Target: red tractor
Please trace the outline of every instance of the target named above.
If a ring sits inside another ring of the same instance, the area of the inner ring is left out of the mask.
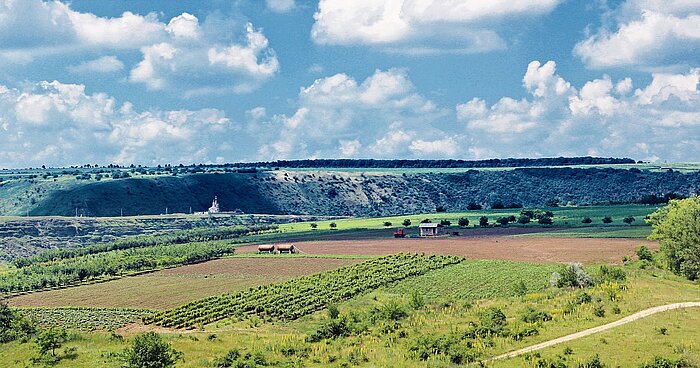
[[[404,230],[403,228],[400,228],[396,230],[393,235],[394,235],[394,238],[405,238],[407,235]]]

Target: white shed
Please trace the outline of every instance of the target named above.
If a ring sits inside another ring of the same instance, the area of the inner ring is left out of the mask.
[[[443,229],[444,229],[443,225],[442,225],[438,223],[423,223],[419,224],[420,236],[425,237],[434,236],[438,236],[443,234]]]

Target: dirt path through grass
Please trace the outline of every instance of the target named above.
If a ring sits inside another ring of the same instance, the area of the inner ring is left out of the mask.
[[[684,302],[680,303],[676,303],[659,306],[646,309],[616,321],[572,334],[568,335],[531,346],[494,357],[487,361],[499,360],[511,358],[527,353],[553,346],[561,343],[566,342],[584,337],[620,326],[658,313],[681,308],[700,307],[700,302]]]

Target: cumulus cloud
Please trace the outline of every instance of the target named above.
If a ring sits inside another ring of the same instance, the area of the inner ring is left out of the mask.
[[[630,93],[633,83],[630,77],[614,82],[609,76],[587,82],[578,90],[556,73],[556,64],[550,61],[544,64],[534,61],[528,67],[522,82],[530,97],[518,100],[505,96],[489,107],[484,100],[477,98],[456,106],[456,117],[464,123],[467,151],[475,158],[514,156],[593,155],[624,156],[653,160],[658,159],[681,160],[700,155],[700,70],[694,69],[682,74],[654,73],[649,84]]]
[[[142,61],[130,66],[129,81],[143,84],[152,90],[165,90],[184,95],[207,93],[219,91],[249,92],[276,74],[279,69],[278,59],[261,29],[257,29],[250,23],[223,22],[215,15],[201,23],[194,14],[183,13],[163,23],[155,12],[144,15],[125,12],[119,17],[108,18],[76,11],[60,1],[24,0],[20,1],[0,1],[0,59],[17,63],[30,63],[37,57],[46,57],[56,54],[89,55],[109,53],[95,60],[77,65],[67,66],[70,71],[75,73],[119,71],[126,66],[111,53],[138,50],[143,54]]]
[[[68,84],[44,81],[23,90],[0,85],[0,139],[4,143],[0,154],[0,166],[5,167],[35,165],[61,165],[90,163],[153,164],[168,162],[176,163],[213,162],[219,157],[232,157],[233,151],[227,144],[235,139],[236,124],[230,121],[222,111],[214,109],[165,111],[156,110],[136,111],[130,102],[119,105],[115,99],[103,93],[87,94],[84,85]]]
[[[481,1],[476,0],[462,1],[406,0],[363,0],[355,1],[333,0],[321,0],[314,16],[315,22],[312,29],[312,37],[318,44],[349,45],[361,44],[378,46],[388,51],[420,54],[446,52],[458,52],[462,53],[483,52],[505,48],[505,43],[493,28],[500,21],[515,17],[544,14],[549,12],[559,4],[561,0],[525,0],[509,1],[503,0]]]
[[[574,51],[590,68],[597,68],[632,66],[647,68],[655,68],[696,62],[700,56],[700,3],[693,1],[627,0],[616,9],[611,16],[615,19],[614,27],[603,27],[576,45]]]
[[[390,69],[385,71],[379,70],[361,82],[345,74],[338,74],[316,80],[311,85],[300,90],[297,109],[293,113],[277,115],[265,122],[253,122],[248,130],[257,135],[261,145],[259,159],[271,159],[317,157],[358,157],[362,156],[389,157],[400,157],[404,155],[414,157],[432,157],[450,155],[450,145],[440,145],[439,141],[447,138],[444,132],[430,125],[446,115],[446,111],[418,93],[403,69]]]

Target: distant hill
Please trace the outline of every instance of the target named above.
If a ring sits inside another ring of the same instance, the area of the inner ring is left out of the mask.
[[[687,195],[700,191],[700,172],[683,173],[671,170],[658,172],[635,169],[589,168],[518,168],[510,170],[471,170],[455,173],[364,173],[358,172],[279,170],[231,173],[185,174],[102,180],[46,179],[14,180],[3,182],[0,186],[0,215],[54,215],[73,216],[77,213],[89,216],[110,216],[155,214],[193,211],[206,211],[214,196],[218,197],[221,209],[226,211],[239,210],[248,213],[372,216],[432,212],[439,206],[451,211],[466,210],[471,202],[484,206],[519,204],[525,206],[541,206],[554,203],[571,204],[636,203],[644,197],[658,198],[668,193]]]
[[[235,166],[252,168],[261,167],[300,168],[487,168],[520,167],[561,166],[596,165],[635,164],[635,160],[628,158],[610,158],[585,156],[585,157],[526,158],[517,158],[474,160],[457,160],[453,159],[433,160],[395,160],[359,159],[320,159],[298,160],[283,160],[267,162],[235,163]]]

